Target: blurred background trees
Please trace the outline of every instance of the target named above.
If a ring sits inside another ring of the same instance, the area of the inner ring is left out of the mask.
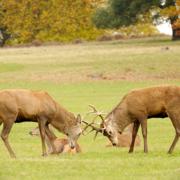
[[[152,26],[152,22],[157,24],[169,20],[174,28],[179,27],[179,21],[178,16],[179,12],[178,8],[180,3],[180,0],[169,0],[72,0],[0,0],[0,44],[20,44],[36,42],[52,42],[56,41],[63,42],[72,41],[77,39],[92,40],[97,38],[104,31],[101,29],[117,29],[121,28],[121,32],[133,32],[136,34],[139,30],[150,34],[154,32],[155,28]]]
[[[162,23],[166,21],[170,21],[171,24],[174,25],[178,19],[179,12],[178,7],[180,3],[180,0],[147,0],[108,0],[106,6],[98,8],[94,14],[93,17],[93,21],[96,26],[96,27],[104,29],[109,28],[114,28],[127,27],[133,24],[144,24],[144,23],[148,24],[152,23],[157,24]]]
[[[35,40],[43,41],[60,41],[64,42],[73,40],[79,38],[90,40],[95,39],[99,32],[92,23],[91,19],[91,15],[95,8],[99,0],[51,0],[0,0],[0,28],[6,30],[6,33],[11,36],[8,43],[13,44],[18,44],[31,42]]]

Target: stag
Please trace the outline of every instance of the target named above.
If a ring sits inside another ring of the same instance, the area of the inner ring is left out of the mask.
[[[133,152],[134,148],[135,139],[140,125],[141,125],[142,133],[144,144],[144,152],[146,153],[148,152],[147,137],[147,119],[152,118],[162,118],[169,117],[175,129],[175,136],[173,141],[167,153],[172,153],[180,135],[180,116],[179,118],[180,110],[180,87],[174,86],[168,85],[170,86],[162,86],[146,88],[132,91],[123,97],[121,101],[106,117],[102,119],[102,122],[100,128],[94,127],[93,123],[90,126],[97,132],[103,133],[104,136],[107,136],[114,146],[118,144],[118,134],[123,132],[123,131],[129,124],[133,123],[132,139],[129,151],[130,153]]]
[[[76,142],[75,144],[75,148],[74,149],[70,148],[69,143],[67,138],[58,138],[54,133],[51,127],[50,130],[53,136],[52,141],[53,139],[53,143],[56,149],[56,152],[57,154],[62,153],[67,153],[71,154],[80,153],[81,151],[80,145]],[[46,134],[45,136],[45,140],[46,144],[48,147],[48,154],[52,154],[53,152],[53,150],[48,137],[47,136]],[[28,133],[32,136],[40,136],[40,132],[38,127],[37,127],[33,129]]]
[[[90,114],[94,114],[95,116],[92,121],[93,122],[89,123],[84,120],[82,121],[86,126],[84,128],[83,132],[84,132],[89,128],[87,127],[91,127],[91,129],[87,134],[93,131],[96,131],[94,138],[95,141],[95,137],[96,139],[98,133],[100,132],[101,133],[105,133],[105,130],[104,132],[103,128],[98,128],[95,126],[93,125],[97,125],[99,124],[95,123],[96,118],[99,117],[101,118],[102,122],[104,122],[104,118],[103,116],[105,113],[97,111],[97,110],[93,105],[89,105],[92,110],[93,111],[88,112],[85,117],[89,115]],[[115,145],[118,147],[129,147],[131,143],[132,137],[132,132],[133,124],[130,124],[121,135],[119,132],[117,139],[118,137],[118,144]],[[135,146],[139,146],[140,144],[140,139],[138,135],[137,136],[135,142]],[[111,143],[107,145],[105,146],[107,147],[111,147],[112,145],[112,143]],[[102,125],[100,126],[102,127]]]
[[[10,145],[8,140],[8,136],[14,123],[18,123],[28,121],[34,122],[38,122],[40,133],[42,145],[42,155],[44,156],[46,155],[45,136],[47,134],[54,152],[56,154],[56,150],[52,140],[53,136],[48,126],[50,124],[58,130],[68,136],[69,143],[71,148],[75,148],[75,143],[80,135],[81,133],[81,129],[80,125],[81,121],[80,114],[76,118],[73,113],[69,112],[57,103],[47,92],[41,91],[35,91],[19,89],[14,89],[10,90],[4,90],[0,91],[0,124],[3,124],[2,132],[1,137],[11,157],[16,157]]]

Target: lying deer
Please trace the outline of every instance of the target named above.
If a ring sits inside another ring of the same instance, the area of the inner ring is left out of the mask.
[[[132,140],[132,136],[133,124],[129,124],[131,125],[127,126],[122,134],[118,133],[118,142],[116,146],[119,147],[130,147],[131,142]],[[94,118],[92,123],[89,123],[84,120],[82,122],[87,125],[85,127],[83,131],[83,132],[86,131],[86,130],[89,126],[93,128],[90,132],[93,130],[96,130],[98,132],[97,128],[93,126],[95,120],[99,115],[103,120],[103,117],[100,111],[99,113],[94,106],[90,105],[89,105],[93,110],[86,114],[87,115],[91,114],[95,114],[96,116]],[[140,138],[137,134],[137,136],[135,140],[135,146],[139,146],[141,141],[140,142]],[[110,143],[105,146],[110,147],[112,146],[111,140]]]
[[[68,139],[62,138],[57,138],[53,132],[52,129],[50,129],[54,137],[53,138],[53,143],[56,149],[56,151],[58,154],[61,153],[68,153],[73,154],[82,152],[81,151],[81,149],[78,143],[76,141],[75,146],[75,148],[74,149],[70,148],[69,144]],[[33,129],[29,132],[30,135],[35,136],[40,136],[39,128],[37,127]],[[45,136],[45,141],[48,147],[48,154],[51,154],[53,151],[51,145],[47,136]]]
[[[161,86],[157,87],[154,87],[137,90],[134,90],[124,96],[120,103],[104,118],[101,114],[98,114],[99,117],[101,117],[102,121],[100,128],[94,126],[93,123],[86,125],[92,127],[92,130],[95,130],[97,135],[98,132],[103,133],[103,135],[107,137],[111,141],[113,145],[118,145],[118,134],[123,132],[126,126],[132,123],[134,124],[133,126],[132,141],[130,147],[129,152],[133,152],[135,139],[140,125],[141,125],[143,138],[144,142],[144,152],[146,153],[148,152],[147,139],[147,119],[152,118],[162,118],[169,117],[175,129],[175,137],[172,144],[169,149],[168,153],[172,153],[180,135],[180,87],[176,86]]]
[[[0,91],[0,124],[4,124],[3,125],[1,136],[8,151],[11,157],[15,157],[15,154],[12,149],[8,141],[8,136],[14,123],[18,123],[27,121],[38,122],[41,137],[42,145],[42,156],[46,155],[45,133],[49,139],[51,145],[54,153],[56,153],[56,149],[53,143],[53,135],[49,129],[48,124],[50,124],[58,130],[68,136],[69,143],[71,148],[74,148],[77,140],[81,133],[81,129],[80,125],[81,121],[80,115],[76,118],[73,114],[62,107],[50,96],[46,92],[40,91],[35,91],[19,89],[14,89],[10,90],[4,90]]]
[[[130,147],[130,146],[132,139],[132,124],[130,124],[126,129],[126,131],[121,134],[119,132],[117,139],[118,137],[118,142],[116,146],[119,147]],[[135,141],[135,146],[140,146],[140,141],[141,143],[139,135],[137,135]],[[111,147],[112,145],[111,141],[110,144],[107,145],[107,147]]]

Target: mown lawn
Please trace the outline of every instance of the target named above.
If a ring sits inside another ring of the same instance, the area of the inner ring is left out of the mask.
[[[61,104],[69,110],[76,114],[81,113],[83,117],[89,109],[87,104],[93,104],[99,109],[108,112],[121,100],[122,96],[132,89],[164,84],[173,84],[180,85],[180,42],[173,42],[166,38],[128,40],[100,43],[89,43],[73,45],[33,47],[15,48],[8,48],[0,49],[0,88],[25,88],[37,90],[46,90]],[[1,140],[0,143],[0,179],[4,180],[25,179],[92,179],[129,179],[180,179],[180,143],[178,143],[173,154],[168,156],[167,151],[174,137],[174,130],[169,119],[150,119],[148,122],[148,136],[149,154],[143,154],[143,144],[135,149],[134,154],[128,154],[128,148],[111,148],[105,147],[108,142],[106,138],[99,135],[95,141],[93,141],[93,134],[80,137],[79,142],[82,147],[83,153],[76,155],[66,155],[50,156],[45,158],[41,157],[41,147],[40,138],[35,137],[31,137],[28,133],[32,128],[36,127],[36,123],[27,123],[15,124],[10,135],[10,142],[17,156],[17,159],[10,159],[8,154]],[[138,135],[142,136],[140,130]],[[59,132],[57,136],[62,136]]]

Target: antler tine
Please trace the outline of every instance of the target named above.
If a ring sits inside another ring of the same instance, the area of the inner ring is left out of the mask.
[[[85,118],[86,117],[90,114],[97,114],[98,117],[100,113],[101,115],[102,113],[97,111],[95,107],[93,105],[89,105],[89,108],[90,106],[93,110],[94,111],[90,111],[85,114]]]
[[[100,128],[98,128],[92,125],[95,123],[91,122],[93,123],[89,123],[83,120],[82,122],[86,124],[86,126],[83,130],[83,132],[89,127],[93,128],[92,129],[89,133],[93,131],[100,132],[102,132],[102,129]]]
[[[98,111],[97,110],[93,105],[89,105],[89,107],[90,107],[94,110],[90,113],[93,113],[97,115],[93,120],[97,119],[95,118],[99,116],[104,124],[104,117],[101,115],[105,113],[103,113]]]
[[[95,140],[98,134],[98,132],[96,132],[94,137],[94,141]]]
[[[83,120],[82,122],[86,124],[85,128],[83,129],[82,134],[84,134],[85,130],[93,124],[91,122],[89,125],[89,123]]]
[[[88,106],[92,108],[92,111],[91,111],[86,114],[86,116],[90,114],[94,114],[96,115],[93,119],[91,123],[89,123],[83,120],[82,122],[86,124],[85,128],[84,128],[82,133],[84,134],[84,133],[88,127],[89,127],[93,128],[86,134],[88,134],[93,131],[96,131],[94,138],[94,140],[95,140],[98,134],[99,133],[103,133],[103,128],[99,128],[95,126],[94,126],[96,118],[99,117],[101,118],[103,124],[104,122],[104,117],[101,115],[104,114],[104,113],[97,111],[97,109],[92,105],[90,105]]]

